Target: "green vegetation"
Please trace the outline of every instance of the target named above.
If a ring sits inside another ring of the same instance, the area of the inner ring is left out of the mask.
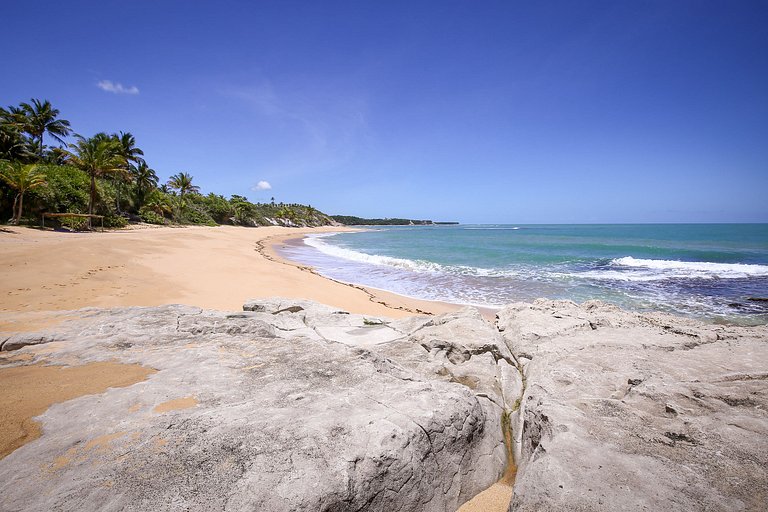
[[[46,185],[45,177],[38,171],[38,165],[34,164],[24,164],[20,162],[3,162],[2,173],[0,176],[10,187],[16,191],[13,206],[13,215],[10,221],[11,224],[18,224],[22,216],[24,195],[28,190],[32,190]]]
[[[430,220],[417,220],[397,218],[379,219],[368,219],[352,216],[334,215],[330,217],[340,223],[346,225],[430,225],[435,224]]]
[[[332,224],[331,218],[308,205],[276,203],[251,203],[245,196],[234,195],[229,199],[213,193],[202,195],[191,174],[182,171],[172,175],[166,184],[161,184],[156,171],[149,166],[133,135],[127,132],[112,134],[98,133],[90,137],[74,134],[68,120],[60,119],[60,112],[46,100],[33,99],[29,102],[0,109],[0,218],[8,218],[10,223],[38,224],[42,213],[83,213],[103,215],[105,227],[122,227],[131,222],[144,222],[156,224],[176,224],[264,226],[269,225],[298,226],[314,226]],[[63,219],[50,221],[73,229],[87,229],[91,227],[90,219]],[[59,146],[48,146],[44,143],[53,139]],[[69,143],[65,140],[73,135],[74,142]]]

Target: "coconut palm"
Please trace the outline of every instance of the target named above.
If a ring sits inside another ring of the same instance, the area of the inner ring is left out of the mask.
[[[199,187],[192,184],[193,176],[185,172],[181,172],[170,177],[168,184],[171,188],[178,191],[179,195],[179,213],[182,213],[185,208],[186,204],[184,200],[185,195],[193,193],[199,193]]]
[[[32,156],[31,152],[29,142],[23,135],[21,129],[21,120],[23,117],[17,107],[9,106],[7,110],[0,107],[0,159],[18,161],[29,161]]]
[[[199,193],[199,187],[192,184],[193,176],[188,173],[182,172],[170,177],[168,184],[171,188],[178,191],[180,196],[182,197],[187,194],[192,193]]]
[[[124,172],[123,165],[124,160],[120,153],[120,148],[115,139],[103,133],[99,133],[89,139],[76,134],[77,141],[69,146],[73,151],[68,151],[69,162],[88,174],[90,178],[90,189],[88,213],[93,214],[96,192],[96,178],[106,176],[117,173]],[[87,224],[91,227],[91,221],[90,216]]]
[[[44,175],[40,172],[38,164],[24,164],[20,162],[3,162],[0,168],[0,177],[13,189],[17,191],[13,205],[13,215],[9,222],[11,224],[18,224],[22,216],[24,195],[27,191],[47,185]]]
[[[164,218],[172,213],[173,210],[171,202],[171,198],[167,195],[158,191],[150,195],[145,206],[152,211]]]
[[[131,177],[132,172],[135,170],[135,165],[144,162],[142,157],[144,154],[142,150],[136,146],[136,139],[131,133],[122,131],[118,134],[113,134],[112,137],[117,143],[118,151],[123,160],[123,165],[124,173],[117,173],[113,175],[116,192],[115,201],[117,211],[121,213],[121,195],[124,185]]]
[[[39,158],[42,158],[44,148],[43,137],[46,132],[59,142],[64,143],[63,137],[69,136],[72,132],[69,121],[61,119],[57,119],[60,113],[58,109],[54,109],[48,100],[41,101],[33,98],[30,103],[21,103],[19,108],[16,112],[20,122],[22,131],[30,135],[33,140],[37,142],[37,152]]]
[[[132,169],[132,174],[136,189],[135,190],[136,208],[140,209],[144,204],[148,193],[157,187],[159,181],[155,171],[152,169],[142,160],[139,164]]]
[[[125,162],[126,166],[132,164],[138,164],[144,161],[143,158],[144,152],[136,146],[136,141],[134,136],[129,132],[121,132],[118,134],[112,135],[119,144],[119,151]]]

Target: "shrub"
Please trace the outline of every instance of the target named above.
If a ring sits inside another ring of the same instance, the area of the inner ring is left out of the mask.
[[[115,215],[110,213],[105,216],[104,221],[104,227],[116,228],[120,228],[128,226],[128,220],[124,217],[119,215]],[[96,221],[94,219],[94,224]]]
[[[140,217],[144,222],[152,224],[158,224],[162,225],[166,224],[166,219],[158,213],[145,206],[140,209],[139,214]]]
[[[217,225],[215,221],[211,217],[204,209],[197,205],[189,205],[184,211],[183,218],[183,222],[191,224],[213,226]]]

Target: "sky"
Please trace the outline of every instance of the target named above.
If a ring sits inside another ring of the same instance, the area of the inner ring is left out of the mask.
[[[0,104],[7,106],[34,98],[49,99],[79,134],[130,131],[161,179],[184,170],[204,192],[245,195],[253,201],[301,202],[331,214],[426,219],[476,223],[768,222],[768,3],[732,0],[542,1],[230,1],[152,0],[46,1],[4,0]]]

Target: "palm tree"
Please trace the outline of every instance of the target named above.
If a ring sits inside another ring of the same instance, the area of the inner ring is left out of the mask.
[[[70,163],[87,173],[90,177],[90,191],[88,211],[89,215],[93,214],[96,191],[96,178],[125,171],[122,166],[124,160],[120,153],[120,149],[115,139],[103,133],[99,133],[89,139],[76,134],[77,142],[68,146],[74,151],[68,152]],[[91,228],[91,217],[88,221],[88,227]]]
[[[112,137],[117,143],[118,151],[123,161],[123,168],[126,172],[125,173],[115,174],[115,185],[116,191],[115,202],[118,213],[121,213],[120,201],[121,203],[121,193],[123,189],[123,185],[130,177],[135,168],[135,164],[145,163],[142,157],[144,155],[143,151],[137,147],[135,138],[131,133],[122,131],[118,134],[113,134]]]
[[[18,224],[22,215],[24,194],[29,190],[47,185],[45,177],[39,170],[39,164],[25,164],[18,162],[3,162],[2,169],[0,172],[0,177],[12,188],[17,191],[13,205],[13,215],[9,222],[12,224]]]
[[[33,98],[30,103],[21,103],[17,113],[21,115],[20,122],[22,126],[22,131],[29,134],[32,139],[37,141],[38,158],[42,158],[44,148],[43,137],[46,132],[59,142],[64,143],[63,137],[69,136],[72,132],[69,121],[61,119],[57,119],[60,113],[58,109],[54,109],[48,100],[41,101]]]
[[[33,156],[28,141],[23,135],[21,129],[21,121],[22,117],[18,108],[10,105],[7,110],[0,107],[0,159],[16,161],[22,160],[27,161]]]
[[[182,172],[170,177],[168,184],[171,188],[179,191],[179,213],[182,213],[185,207],[184,196],[191,193],[199,193],[199,187],[192,184],[193,176],[188,173]]]
[[[163,217],[172,213],[173,209],[171,204],[170,197],[164,194],[159,194],[155,195],[152,195],[146,203],[146,207]]]
[[[126,166],[132,163],[139,164],[143,162],[144,151],[136,146],[136,141],[134,136],[129,132],[121,132],[118,134],[112,135],[119,144],[119,151],[121,156],[125,161]]]
[[[149,168],[147,164],[142,160],[139,164],[132,169],[133,178],[136,188],[136,209],[140,209],[144,204],[148,193],[157,187],[158,183],[158,177],[153,169]]]

